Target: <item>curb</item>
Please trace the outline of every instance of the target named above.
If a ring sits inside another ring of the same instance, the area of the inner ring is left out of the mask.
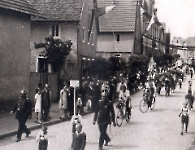
[[[59,119],[54,119],[56,120],[49,121],[42,123],[47,126],[48,126],[64,122],[68,121],[70,120],[65,120],[63,121]],[[0,135],[0,140],[1,140],[7,137],[12,136],[17,134],[17,131],[14,131],[12,132]],[[42,127],[41,124],[36,124],[38,125],[35,125],[27,128],[30,129],[31,131],[34,130],[38,129]],[[92,113],[94,112],[87,112],[83,114],[81,115],[84,116]],[[139,87],[138,91],[137,91],[134,93],[132,93],[132,95],[138,92],[142,89],[140,88]]]
[[[65,120],[63,121],[59,119],[54,119],[56,120],[49,121],[42,123],[47,126],[48,126],[60,123],[68,121],[71,121],[69,120]],[[17,133],[17,131],[14,131],[12,132],[0,135],[0,140],[1,140],[10,136],[16,135]],[[43,126],[40,124],[35,125],[27,128],[31,131],[41,128]],[[81,116],[84,116],[92,113],[94,112],[88,112],[86,113],[85,113]]]

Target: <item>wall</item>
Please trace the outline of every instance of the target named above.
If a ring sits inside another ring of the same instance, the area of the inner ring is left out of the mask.
[[[134,33],[119,33],[120,37],[120,41],[116,41],[116,35],[112,33],[101,33],[101,34],[97,36],[97,51],[112,52],[132,52],[133,50]]]
[[[1,82],[0,91],[0,100],[12,100],[16,99],[19,95],[20,91],[24,88],[28,93],[29,90],[29,78],[30,68],[29,70],[30,62],[30,47],[29,49],[30,41],[30,15],[28,15],[10,10],[8,10],[0,8],[0,34],[1,32],[0,41],[0,84]]]
[[[30,45],[31,51],[31,60],[30,71],[32,72],[36,72],[36,65],[37,67],[36,61],[39,54],[43,49],[35,49],[34,46],[34,42],[38,43],[43,42],[45,42],[45,37],[48,37],[50,34],[50,28],[52,23],[50,22],[32,22],[31,29],[31,41]],[[59,24],[61,29],[61,33],[60,38],[62,41],[71,40],[73,44],[72,47],[72,51],[77,51],[77,23],[75,22],[71,22],[65,23],[67,22],[60,22],[62,23],[57,23]]]

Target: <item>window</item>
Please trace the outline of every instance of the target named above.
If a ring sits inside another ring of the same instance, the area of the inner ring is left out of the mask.
[[[85,29],[83,26],[83,42],[85,42],[86,38],[85,40],[86,36]]]
[[[47,65],[47,59],[43,58],[44,57],[41,57],[37,58],[37,71],[40,72],[47,72],[48,68]]]
[[[91,36],[91,44],[94,45],[94,33],[92,31]]]
[[[51,35],[55,37],[56,38],[60,38],[60,31],[61,33],[60,29],[60,25],[56,24],[52,24],[54,25],[51,25],[50,34]]]
[[[120,41],[120,34],[116,34],[116,41]]]

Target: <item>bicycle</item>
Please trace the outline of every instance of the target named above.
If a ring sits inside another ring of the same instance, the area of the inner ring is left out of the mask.
[[[129,107],[129,112],[125,110],[122,109],[125,108],[126,108],[126,104],[124,102],[118,103],[116,107],[117,108],[119,109],[117,114],[116,121],[117,126],[120,127],[122,124],[125,117],[127,124],[129,122],[131,118],[131,113],[132,109],[133,108]]]
[[[140,101],[140,105],[139,106],[140,110],[142,113],[146,113],[147,112],[149,108],[148,103],[150,97],[148,96],[144,96],[143,100]],[[155,96],[152,97],[152,102],[150,108],[152,111],[154,109],[155,103]]]

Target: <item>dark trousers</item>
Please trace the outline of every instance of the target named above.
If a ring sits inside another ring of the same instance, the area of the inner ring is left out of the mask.
[[[100,134],[99,141],[99,147],[102,148],[104,141],[104,139],[107,143],[108,141],[109,143],[110,139],[106,132],[108,124],[102,124],[104,125],[99,125]]]
[[[48,142],[48,140],[44,139],[45,140],[41,140],[39,143],[39,150],[47,150]]]
[[[17,138],[20,139],[21,139],[22,133],[25,132],[27,134],[31,133],[30,132],[30,130],[26,127],[25,122],[26,124],[26,119],[21,119],[23,120],[18,120],[19,124],[19,126],[17,134]]]
[[[43,118],[41,119],[46,120],[48,119],[49,111],[49,107],[45,107],[45,109],[44,107],[42,111],[43,115],[42,114]]]

